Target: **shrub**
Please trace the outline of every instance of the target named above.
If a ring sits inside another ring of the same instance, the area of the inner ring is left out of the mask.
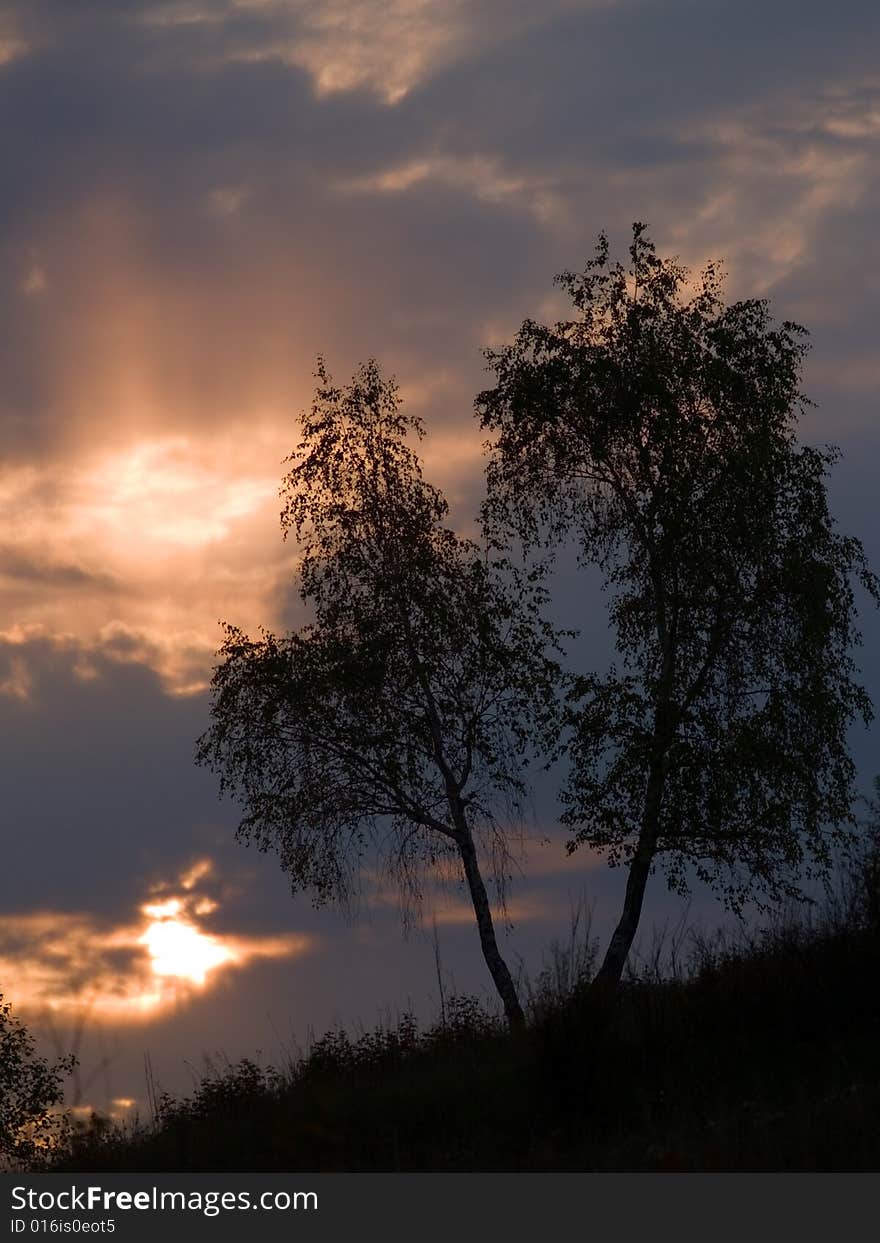
[[[64,1136],[68,1120],[55,1108],[63,1102],[62,1080],[74,1069],[77,1060],[71,1055],[52,1064],[37,1053],[33,1036],[11,1012],[11,1005],[0,996],[0,1166],[7,1168],[35,1167],[42,1164]]]

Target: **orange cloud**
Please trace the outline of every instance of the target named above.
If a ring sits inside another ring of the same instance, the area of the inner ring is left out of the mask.
[[[278,489],[282,470],[280,440],[274,454],[231,443],[221,447],[198,436],[144,438],[124,448],[72,455],[59,482],[47,482],[46,473],[27,466],[0,467],[0,508],[6,519],[0,551],[0,612],[16,621],[0,635],[0,642],[22,646],[40,638],[76,653],[75,674],[84,681],[98,676],[99,658],[119,664],[145,664],[159,674],[169,694],[190,694],[206,688],[220,638],[218,622],[227,620],[247,630],[279,626],[284,583],[291,581],[297,553],[293,544],[283,544],[278,525]],[[434,433],[423,447],[432,477],[455,492],[480,470],[482,436],[472,422],[465,430]],[[0,694],[25,701],[30,697],[32,682],[23,650],[0,676]],[[403,397],[417,409],[420,396],[410,387]]]
[[[217,621],[228,618],[253,627],[274,617],[279,554],[285,555],[277,529],[278,466],[272,475],[249,472],[241,454],[226,457],[208,445],[179,437],[140,441],[126,448],[68,462],[63,483],[48,486],[44,474],[24,466],[0,471],[0,508],[9,516],[0,553],[0,606],[22,629],[95,647],[113,661],[146,663],[160,673],[170,691],[183,694],[206,686],[219,635]],[[26,699],[27,679],[19,668],[0,687],[0,692]]]

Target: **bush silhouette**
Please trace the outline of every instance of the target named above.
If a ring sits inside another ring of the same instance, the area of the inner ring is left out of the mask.
[[[0,1163],[4,1168],[36,1167],[49,1158],[66,1134],[66,1120],[56,1108],[63,1102],[62,1080],[74,1069],[74,1057],[63,1058],[53,1064],[37,1053],[33,1036],[12,1013],[12,1005],[0,996]]]

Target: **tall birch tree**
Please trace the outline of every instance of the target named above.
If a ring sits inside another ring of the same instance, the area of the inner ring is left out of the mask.
[[[858,540],[838,531],[829,508],[826,477],[838,453],[798,440],[805,333],[796,323],[774,323],[764,299],[723,303],[719,269],[710,264],[694,284],[678,261],[659,258],[642,225],[636,224],[627,265],[612,261],[604,235],[584,272],[557,277],[573,302],[573,317],[549,327],[527,320],[510,346],[487,354],[497,382],[476,399],[483,425],[492,432],[487,520],[500,540],[518,539],[531,546],[575,539],[582,564],[602,570],[617,661],[606,677],[583,671],[570,698],[570,775],[561,793],[573,850],[585,844],[628,870],[623,908],[596,979],[597,986],[618,984],[636,932],[649,875],[660,864],[673,888],[685,892],[694,874],[713,887],[730,908],[802,895],[804,880],[829,876],[834,846],[852,841],[855,772],[846,737],[852,721],[872,714],[853,661],[856,630],[854,582],[878,602],[878,586]]]

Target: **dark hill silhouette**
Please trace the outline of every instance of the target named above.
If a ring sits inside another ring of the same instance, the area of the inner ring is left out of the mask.
[[[411,1017],[354,1039],[341,1031],[327,1033],[304,1057],[281,1069],[265,1069],[248,1060],[207,1074],[189,1099],[161,1098],[155,1124],[122,1131],[99,1124],[81,1132],[57,1169],[84,1171],[268,1170],[876,1170],[880,1164],[880,998],[876,986],[880,964],[880,856],[874,836],[841,896],[817,913],[730,941],[693,938],[690,962],[670,972],[645,962],[624,980],[611,1013],[600,1016],[586,970],[564,996],[546,985],[532,993],[526,1030],[514,1031],[466,997],[447,1003],[445,1021],[421,1032]]]

